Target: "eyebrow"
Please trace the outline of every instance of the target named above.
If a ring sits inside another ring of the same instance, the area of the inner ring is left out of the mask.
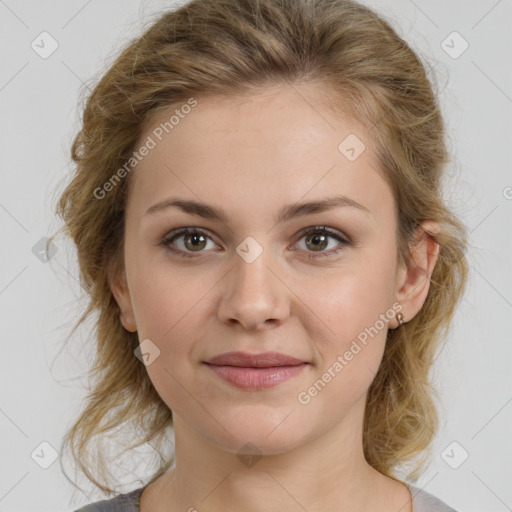
[[[365,206],[346,196],[338,195],[315,201],[303,203],[286,205],[280,210],[275,221],[276,224],[287,222],[293,218],[303,216],[310,215],[341,207],[352,207],[366,213],[371,214],[370,210]],[[153,214],[157,213],[172,207],[176,207],[187,213],[197,215],[209,219],[219,220],[227,224],[228,222],[228,215],[224,210],[205,203],[195,201],[176,198],[168,198],[149,207],[144,215]]]

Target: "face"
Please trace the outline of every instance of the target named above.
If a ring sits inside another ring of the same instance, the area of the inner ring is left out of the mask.
[[[171,117],[174,108],[154,119],[140,139],[141,145],[150,137],[157,143],[132,171],[125,226],[125,273],[111,286],[123,314],[125,327],[136,332],[151,354],[147,369],[150,379],[178,422],[227,451],[236,452],[249,441],[264,453],[280,453],[310,441],[362,415],[365,396],[382,359],[389,322],[396,326],[397,298],[413,313],[415,304],[405,297],[408,274],[397,266],[395,209],[391,190],[378,172],[367,131],[352,120],[332,115],[313,86],[268,88],[246,98],[198,97],[196,106],[159,140],[154,129]],[[271,363],[282,368],[253,369],[206,363],[219,354],[240,351],[254,355],[274,351],[297,359],[302,365]],[[347,199],[323,208],[288,209],[293,206],[330,200],[341,195]],[[168,204],[164,201],[198,202],[209,206],[201,208]]]

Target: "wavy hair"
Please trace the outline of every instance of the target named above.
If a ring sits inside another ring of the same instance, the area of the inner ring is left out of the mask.
[[[114,493],[113,464],[101,442],[126,427],[130,437],[123,445],[126,452],[148,443],[160,456],[151,470],[150,483],[169,470],[174,459],[173,451],[163,449],[172,425],[172,413],[154,388],[143,365],[133,354],[139,343],[137,333],[126,332],[119,319],[120,311],[109,286],[109,277],[123,268],[124,208],[131,180],[129,174],[100,200],[94,194],[129,160],[146,125],[162,110],[185,104],[192,96],[250,94],[267,86],[315,83],[334,110],[338,108],[368,128],[381,172],[393,192],[397,225],[397,258],[402,262],[410,261],[409,243],[421,221],[438,221],[439,233],[428,233],[441,247],[426,300],[418,314],[399,329],[389,330],[382,362],[368,392],[363,431],[363,448],[368,464],[393,479],[402,465],[409,464],[408,479],[416,481],[428,460],[427,449],[433,440],[439,421],[430,373],[466,285],[469,265],[465,256],[467,229],[445,202],[442,192],[444,170],[449,160],[444,123],[433,84],[422,61],[382,16],[353,0],[193,0],[171,11],[161,12],[141,36],[129,41],[91,91],[84,102],[80,129],[72,144],[73,175],[60,196],[55,210],[63,221],[62,229],[76,247],[81,284],[89,303],[70,334],[94,314],[95,359],[88,375],[90,384],[84,408],[64,436],[61,453],[70,448],[74,462],[92,483],[106,493]]]

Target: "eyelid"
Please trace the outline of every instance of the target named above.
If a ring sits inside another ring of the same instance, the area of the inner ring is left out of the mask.
[[[178,228],[173,229],[167,233],[157,245],[164,245],[166,248],[175,239],[180,237],[191,233],[204,235],[211,240],[217,245],[219,245],[215,240],[215,238],[210,231],[204,228],[197,227],[193,226],[188,226],[184,227]],[[193,254],[193,252],[189,250],[189,254]],[[177,250],[178,253],[183,251]]]
[[[350,238],[342,232],[336,229],[323,225],[317,225],[315,226],[311,226],[300,231],[298,237],[299,239],[308,234],[313,233],[320,232],[326,235],[339,240],[345,243],[350,244],[351,242]]]

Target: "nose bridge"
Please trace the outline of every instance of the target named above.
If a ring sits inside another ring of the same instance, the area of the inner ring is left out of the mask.
[[[220,320],[230,322],[235,320],[249,328],[253,328],[269,320],[283,320],[288,311],[286,289],[270,269],[278,266],[273,264],[274,256],[271,250],[259,243],[253,237],[248,237],[238,245],[234,259],[234,267],[227,277],[227,286],[223,292],[219,309]]]
[[[244,298],[256,302],[264,300],[268,301],[273,292],[274,285],[271,281],[275,278],[268,268],[272,263],[273,255],[269,247],[264,247],[252,237],[246,237],[239,245],[236,249],[235,266],[233,273],[234,285],[233,291],[239,295],[239,300]]]
[[[235,258],[234,279],[236,279],[236,288],[242,291],[254,291],[258,293],[262,292],[258,288],[264,289],[272,285],[269,283],[271,274],[268,267],[271,263],[272,255],[268,247],[265,248],[255,241],[247,239],[236,248],[237,256]]]

